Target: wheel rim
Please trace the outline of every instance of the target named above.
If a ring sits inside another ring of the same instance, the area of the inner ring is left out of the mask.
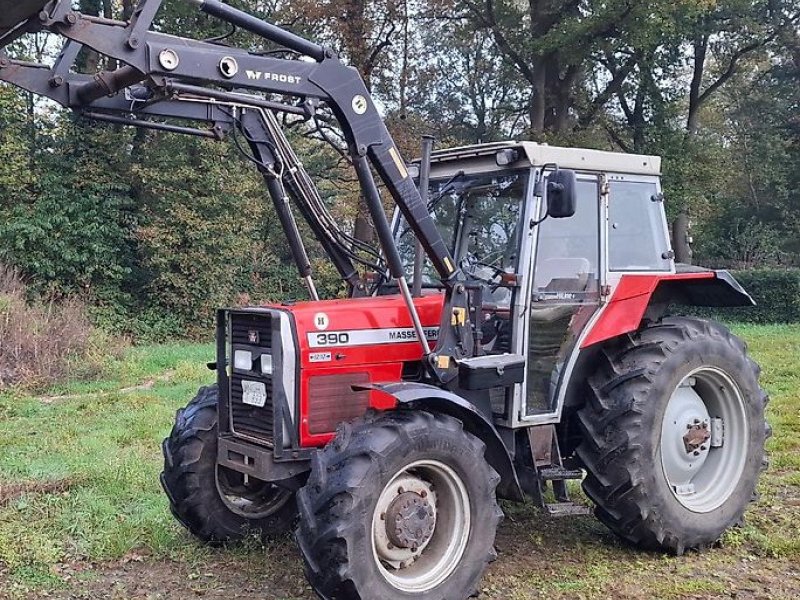
[[[726,502],[738,485],[747,460],[748,426],[743,395],[731,377],[718,368],[703,367],[688,373],[674,391],[667,405],[662,423],[660,450],[663,473],[674,496],[687,509],[699,513],[711,512]]]
[[[471,529],[470,503],[468,493],[462,480],[452,468],[437,460],[421,460],[410,464],[397,473],[384,488],[377,501],[372,521],[372,547],[374,559],[383,578],[397,590],[412,593],[426,592],[441,584],[459,565],[467,545]]]
[[[265,518],[274,514],[289,502],[293,492],[264,481],[256,479],[217,465],[216,472],[216,484],[219,495],[226,507],[232,512],[242,517],[252,520]]]

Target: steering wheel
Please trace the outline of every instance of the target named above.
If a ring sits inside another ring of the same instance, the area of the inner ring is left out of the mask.
[[[472,255],[465,256],[461,261],[461,265],[462,269],[471,276],[493,287],[492,291],[496,291],[499,281],[496,281],[505,272],[502,268],[490,263],[491,259],[502,258],[504,252],[499,250],[491,253],[482,260]],[[475,267],[480,267],[491,270],[492,274],[488,276],[479,273]]]
[[[501,275],[507,274],[505,270],[488,262],[479,260],[473,256],[471,257],[462,259],[461,266],[465,273],[474,279],[480,281],[485,284],[493,301],[499,304],[511,303],[511,291],[502,285]],[[495,252],[486,257],[490,259],[496,255],[502,255],[502,252]],[[502,290],[501,298],[497,296],[499,290]]]

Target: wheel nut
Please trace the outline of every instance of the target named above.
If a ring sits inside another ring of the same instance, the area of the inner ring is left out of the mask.
[[[426,498],[428,494],[427,491],[423,490],[420,492],[420,496],[423,498]]]
[[[380,519],[382,520],[386,520],[386,514],[384,511],[382,514],[381,512]]]
[[[398,488],[398,494],[403,494],[405,491],[403,487],[401,486],[399,487]]]
[[[708,448],[704,445],[701,445],[700,450],[706,451],[705,450]]]
[[[699,456],[700,452],[696,450],[693,452],[694,456]]]

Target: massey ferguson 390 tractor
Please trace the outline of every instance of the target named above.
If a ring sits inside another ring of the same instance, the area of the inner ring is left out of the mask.
[[[215,0],[194,0],[197,9],[276,44],[281,53],[248,51],[159,33],[150,26],[162,0],[142,0],[128,23],[76,13],[69,0],[0,1],[0,49],[27,32],[48,30],[67,40],[59,59],[51,66],[15,61],[0,53],[0,79],[41,95],[95,120],[234,141],[261,172],[311,300],[218,311],[216,385],[204,388],[179,414],[164,448],[163,484],[174,516],[201,541],[224,544],[254,533],[265,538],[294,529],[313,589],[323,598],[456,600],[472,595],[494,554],[495,531],[503,515],[497,499],[533,500],[553,516],[583,514],[588,508],[569,502],[567,480],[580,480],[598,518],[619,536],[644,548],[677,553],[709,546],[741,520],[763,466],[766,398],[744,344],[719,323],[668,315],[679,305],[746,306],[753,301],[727,272],[675,265],[666,224],[658,158],[510,142],[433,151],[427,139],[419,162],[404,162],[357,71],[343,65],[332,51]],[[378,250],[354,238],[334,220],[279,126],[276,113],[302,120],[334,119],[343,131],[380,246]],[[349,298],[320,300],[294,215],[304,219],[348,286]],[[84,45],[103,55],[108,71],[86,75],[70,69]],[[388,221],[373,170],[398,209]]]

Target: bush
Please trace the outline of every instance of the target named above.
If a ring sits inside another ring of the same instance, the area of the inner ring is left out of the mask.
[[[734,271],[731,273],[756,302],[756,307],[700,309],[691,312],[720,320],[767,324],[768,323],[793,323],[800,322],[800,269],[754,269]]]
[[[75,299],[30,303],[26,299],[27,289],[17,271],[0,264],[0,389],[16,385],[22,385],[29,388],[38,388],[64,381],[69,378],[85,378],[95,376],[100,372],[108,355],[109,340],[90,323],[85,304]]]

